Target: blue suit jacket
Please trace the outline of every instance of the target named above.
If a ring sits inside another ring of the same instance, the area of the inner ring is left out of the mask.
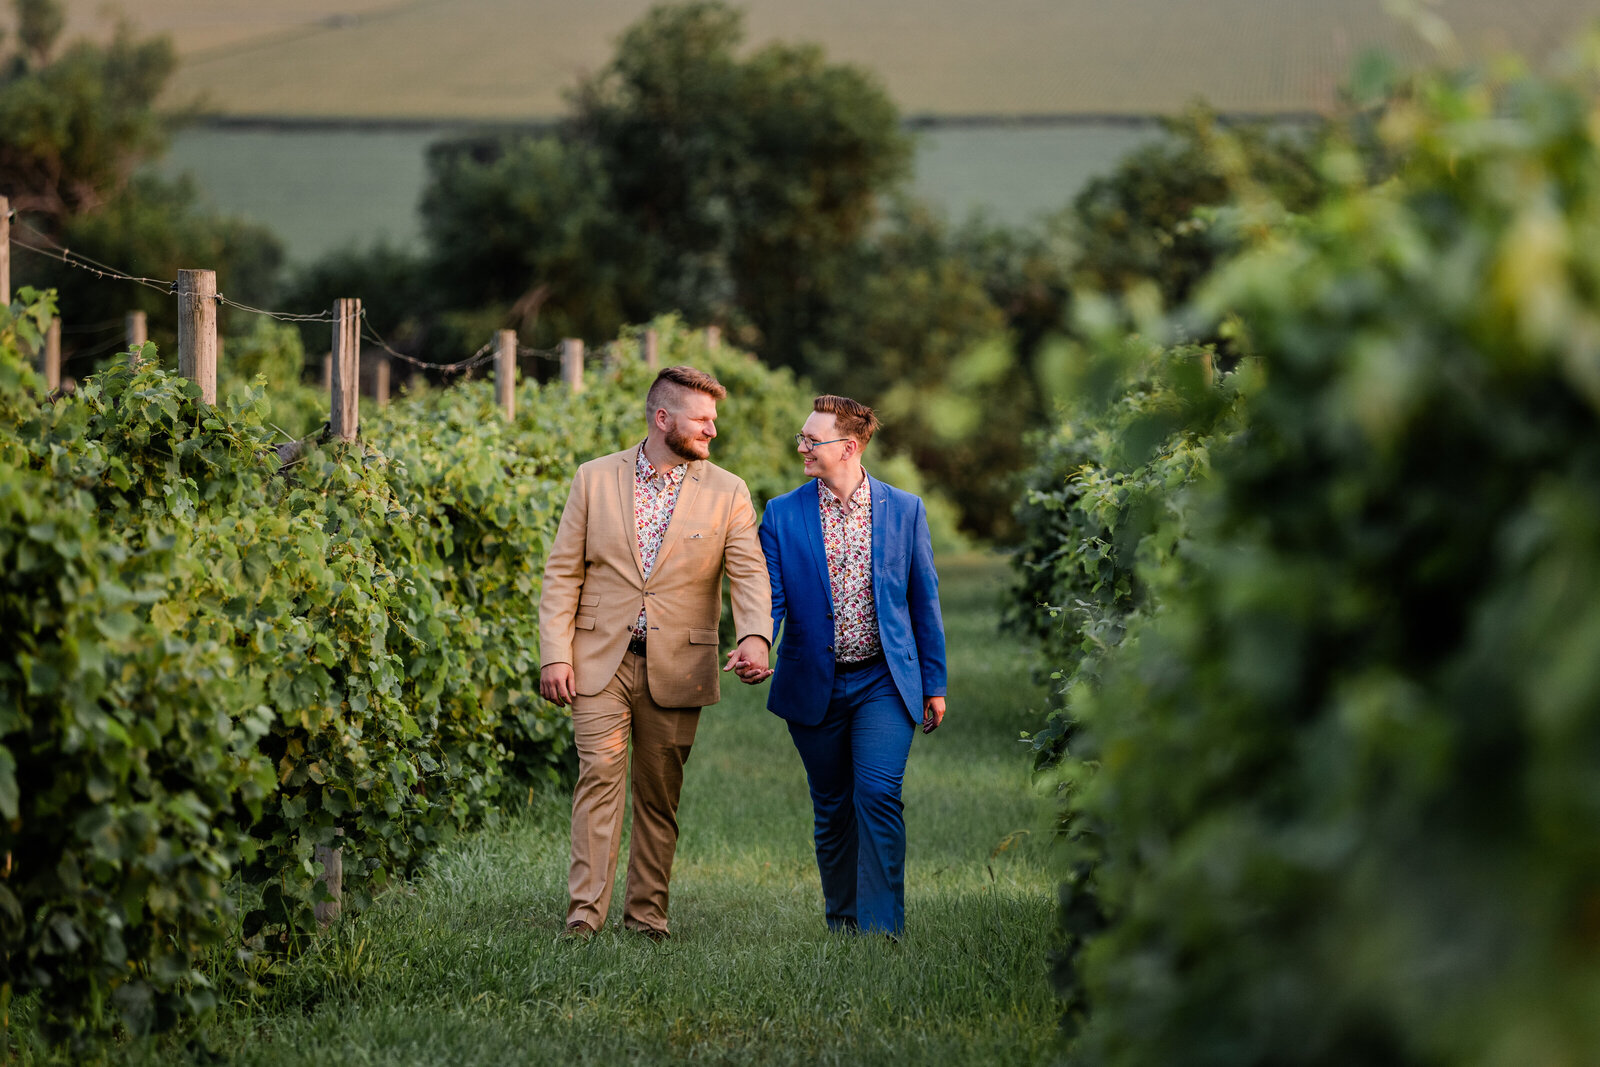
[[[759,531],[771,579],[774,641],[782,631],[767,708],[785,719],[807,726],[821,722],[831,697],[835,667],[832,593],[823,546],[818,483],[814,479],[768,503]],[[880,636],[890,672],[913,722],[921,722],[924,697],[946,695],[945,641],[930,537],[924,504],[918,497],[871,478],[872,518],[872,581]]]

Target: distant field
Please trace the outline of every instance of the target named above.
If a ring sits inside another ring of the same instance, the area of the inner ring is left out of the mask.
[[[400,247],[415,247],[420,232],[416,209],[424,180],[423,157],[428,143],[445,134],[438,130],[317,129],[223,129],[203,127],[182,132],[159,167],[167,175],[190,173],[214,207],[269,225],[285,243],[291,259],[302,264],[338,248],[370,245],[381,237]],[[1089,178],[1109,171],[1124,154],[1160,134],[1157,127],[1091,124],[1047,127],[945,128],[919,133],[913,191],[957,219],[978,211],[999,222],[1017,224],[1064,206]]]
[[[1379,44],[1402,58],[1417,59],[1428,51],[1414,31],[1386,14],[1381,0],[880,0],[747,0],[752,41],[819,41],[831,57],[871,67],[907,114],[969,115],[1167,113],[1200,96],[1222,110],[1277,114],[1324,108],[1360,51]],[[647,0],[429,0],[382,4],[374,0],[123,0],[122,8],[143,30],[171,33],[184,59],[173,99],[203,99],[219,113],[247,116],[522,120],[555,116],[563,110],[562,90],[607,61],[618,33],[649,6]],[[1452,0],[1425,6],[1421,0],[1390,0],[1443,15],[1470,53],[1507,45],[1540,59],[1600,14],[1596,0]],[[101,33],[103,0],[66,0],[77,31]]]

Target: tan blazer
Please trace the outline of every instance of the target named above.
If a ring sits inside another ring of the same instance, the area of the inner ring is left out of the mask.
[[[644,580],[639,556],[634,504],[636,447],[584,463],[577,471],[545,567],[539,613],[541,663],[572,663],[579,695],[598,694],[614,677],[629,644],[629,631],[644,604],[647,622],[647,669],[651,698],[664,707],[701,707],[719,701],[718,631],[723,570],[731,581],[733,614],[738,638],[769,635],[771,588],[749,490],[741,479],[707,461],[690,461],[650,579]]]

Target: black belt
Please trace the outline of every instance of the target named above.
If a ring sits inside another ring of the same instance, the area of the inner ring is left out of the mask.
[[[628,651],[639,656],[645,656],[646,652],[646,639],[641,636],[630,635],[630,640],[628,646]]]
[[[837,672],[848,672],[872,667],[884,662],[884,654],[880,652],[865,660],[850,662],[836,661],[835,667]]]

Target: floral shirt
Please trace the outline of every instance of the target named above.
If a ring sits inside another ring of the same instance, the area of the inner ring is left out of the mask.
[[[676,464],[663,473],[658,473],[646,456],[642,442],[636,453],[634,500],[639,557],[645,579],[650,577],[665,534],[669,526],[687,469],[687,463]],[[644,638],[646,634],[646,613],[643,606],[631,631],[634,637]]]
[[[825,484],[818,482],[823,540],[834,607],[834,653],[836,661],[843,663],[861,662],[880,654],[882,649],[872,584],[871,554],[872,550],[870,479],[864,478],[847,502],[841,502]]]

